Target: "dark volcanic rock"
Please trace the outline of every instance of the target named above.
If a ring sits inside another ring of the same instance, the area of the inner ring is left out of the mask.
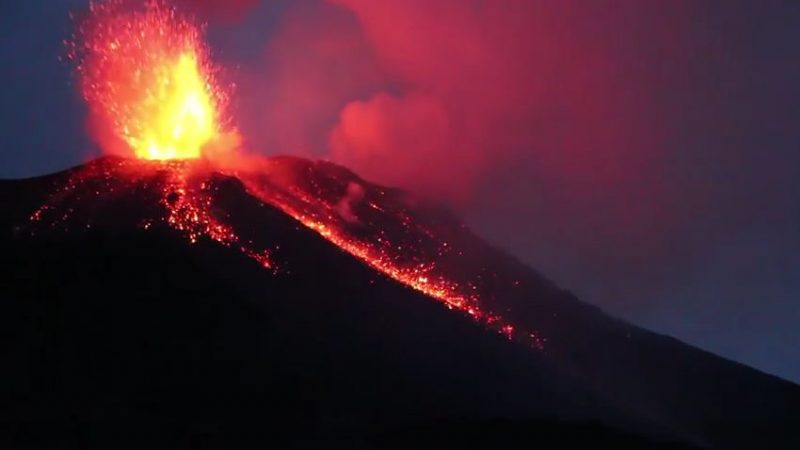
[[[412,208],[404,193],[370,185],[347,170],[328,164],[288,158],[277,160],[311,194],[337,201],[349,181],[360,183],[368,197],[381,190],[385,209],[402,208],[467,251],[470,262],[450,268],[468,278],[488,266],[499,275],[484,284],[498,308],[511,307],[516,321],[546,334],[548,342],[544,353],[513,343],[374,271],[281,212],[251,196],[236,179],[214,176],[214,208],[244,238],[272,250],[280,267],[277,275],[236,251],[204,238],[194,245],[166,226],[142,230],[141,218],[153,215],[158,176],[137,186],[118,186],[113,202],[86,190],[68,199],[74,217],[63,227],[30,233],[28,218],[67,175],[0,183],[0,268],[0,335],[4,369],[0,378],[0,433],[8,448],[260,448],[269,447],[430,448],[562,448],[569,444],[619,448],[686,448],[668,442],[682,441],[717,448],[794,448],[800,411],[800,390],[797,386],[624,323],[582,303],[510,257],[489,248],[447,213],[425,204]],[[375,215],[367,225],[391,230],[390,215]],[[521,288],[510,289],[496,278],[521,280]],[[91,218],[92,227],[79,226]]]

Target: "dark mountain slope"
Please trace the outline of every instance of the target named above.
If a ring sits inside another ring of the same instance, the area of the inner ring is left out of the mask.
[[[490,443],[546,448],[581,442],[625,448],[652,448],[667,435],[689,437],[724,448],[752,448],[753,443],[789,448],[798,404],[796,386],[617,321],[579,302],[510,258],[493,251],[458,226],[465,248],[477,248],[476,267],[488,264],[504,276],[524,276],[525,294],[532,305],[529,317],[521,294],[497,288],[494,302],[516,301],[514,313],[551,332],[544,354],[517,345],[405,287],[383,277],[274,208],[245,193],[237,179],[213,177],[215,210],[245,239],[273,251],[280,273],[273,274],[239,253],[204,239],[192,246],[178,233],[161,225],[145,232],[136,218],[149,214],[153,201],[146,184],[135,188],[136,196],[118,195],[113,202],[83,191],[67,222],[29,237],[27,218],[66,175],[0,184],[0,197],[7,206],[1,215],[3,283],[2,325],[7,364],[0,402],[4,436],[15,441],[55,443],[63,439],[79,447],[153,446],[156,441],[167,447],[317,446],[321,442],[360,447],[439,446],[444,442],[469,448]],[[317,169],[319,180],[341,175],[336,166]],[[92,227],[79,226],[90,216]]]
[[[362,223],[354,225],[338,222],[353,235],[383,236],[390,229],[389,241],[416,248],[428,258],[437,260],[441,271],[464,284],[474,283],[485,302],[523,328],[535,331],[547,339],[545,350],[548,360],[584,383],[618,407],[723,448],[752,448],[767,445],[779,446],[786,440],[800,444],[800,388],[796,385],[684,344],[675,339],[644,330],[607,315],[598,309],[582,302],[569,292],[561,289],[527,266],[488,245],[452,216],[402,192],[370,184],[345,168],[325,162],[315,162],[289,157],[273,158],[277,173],[290,173],[288,184],[308,196],[333,204],[345,195],[346,187],[354,183],[364,187],[364,200],[355,210]],[[458,252],[438,253],[437,240],[446,242]],[[398,226],[406,216],[413,227]],[[381,205],[380,209],[368,208],[370,201]]]
[[[534,433],[518,444],[545,446],[565,441],[596,441],[647,449],[653,442],[616,432],[607,425],[575,423],[579,418],[624,422],[585,392],[546,367],[540,359],[402,287],[375,277],[353,263],[324,264],[345,255],[310,247],[320,262],[279,279],[237,254],[208,242],[189,248],[175,234],[134,232],[110,235],[100,230],[73,237],[16,240],[3,251],[2,264],[9,269],[2,311],[6,368],[0,408],[5,437],[16,449],[23,442],[35,448],[64,445],[101,448],[182,447],[245,448],[268,445],[316,446],[322,442],[359,447],[435,443],[442,437],[407,431],[445,417],[472,421],[452,438],[468,431],[494,441],[515,430],[547,429],[543,436]],[[527,423],[497,422],[496,418],[529,419]],[[542,425],[536,418],[552,418]]]

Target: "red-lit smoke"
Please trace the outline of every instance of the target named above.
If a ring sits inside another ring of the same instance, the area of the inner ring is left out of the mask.
[[[176,3],[181,7],[195,14],[201,19],[212,22],[222,22],[228,24],[237,22],[261,3],[261,0],[176,0]]]
[[[406,188],[446,201],[467,216],[489,217],[487,229],[508,239],[502,241],[552,273],[551,256],[595,266],[638,267],[675,247],[668,239],[678,234],[687,205],[667,183],[670,162],[664,158],[674,123],[674,91],[684,85],[687,47],[686,5],[679,2],[659,3],[624,0],[610,4],[569,0],[561,2],[518,0],[441,1],[324,0],[297,3],[283,13],[276,29],[264,39],[261,60],[241,65],[238,119],[252,151],[270,154],[293,153],[333,159],[373,181]],[[702,193],[696,193],[690,201],[701,202]]]
[[[638,182],[638,172],[659,155],[659,137],[664,133],[654,115],[656,100],[641,74],[630,72],[628,39],[640,31],[622,13],[638,14],[643,8],[605,8],[577,2],[536,2],[525,0],[464,2],[459,0],[421,1],[332,0],[326,4],[298,5],[285,16],[273,38],[265,44],[266,60],[264,71],[244,74],[243,94],[254,93],[243,112],[259,151],[275,153],[300,151],[330,157],[376,180],[432,193],[448,200],[465,201],[487,172],[497,165],[525,163],[537,177],[560,180],[566,195],[590,194],[575,191],[574,179],[595,185],[591,189]],[[608,34],[609,22],[624,29]]]

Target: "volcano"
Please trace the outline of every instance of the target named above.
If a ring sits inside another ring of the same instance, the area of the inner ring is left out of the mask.
[[[216,170],[201,160],[158,162],[105,157],[64,172],[38,178],[0,182],[3,275],[2,318],[4,364],[0,410],[2,438],[10,448],[247,448],[254,447],[442,448],[562,448],[569,445],[622,448],[795,448],[799,441],[800,387],[617,319],[585,303],[525,265],[475,236],[453,213],[401,190],[378,186],[333,163],[273,156],[246,170]]]

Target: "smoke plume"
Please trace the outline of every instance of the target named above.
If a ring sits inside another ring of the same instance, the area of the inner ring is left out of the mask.
[[[657,327],[671,319],[692,315],[703,301],[716,313],[714,292],[723,292],[728,280],[721,270],[690,295],[674,288],[694,283],[697,270],[739,259],[756,274],[752,290],[767,289],[778,270],[747,265],[754,260],[743,250],[730,258],[729,243],[748,240],[773,249],[798,248],[790,226],[798,221],[793,199],[800,176],[795,159],[796,125],[797,90],[785,90],[800,74],[787,42],[793,42],[786,10],[736,1],[721,5],[706,1],[647,2],[628,0],[610,2],[511,0],[307,0],[288,2],[276,0],[281,12],[251,60],[238,62],[237,120],[251,152],[270,154],[291,153],[328,159],[346,165],[370,181],[397,186],[446,202],[483,235],[505,246],[559,282],[616,313],[635,319],[658,317],[644,324]],[[708,327],[700,320],[686,334],[706,337]],[[758,318],[742,305],[737,314]],[[719,329],[726,327],[725,318],[718,318]]]

